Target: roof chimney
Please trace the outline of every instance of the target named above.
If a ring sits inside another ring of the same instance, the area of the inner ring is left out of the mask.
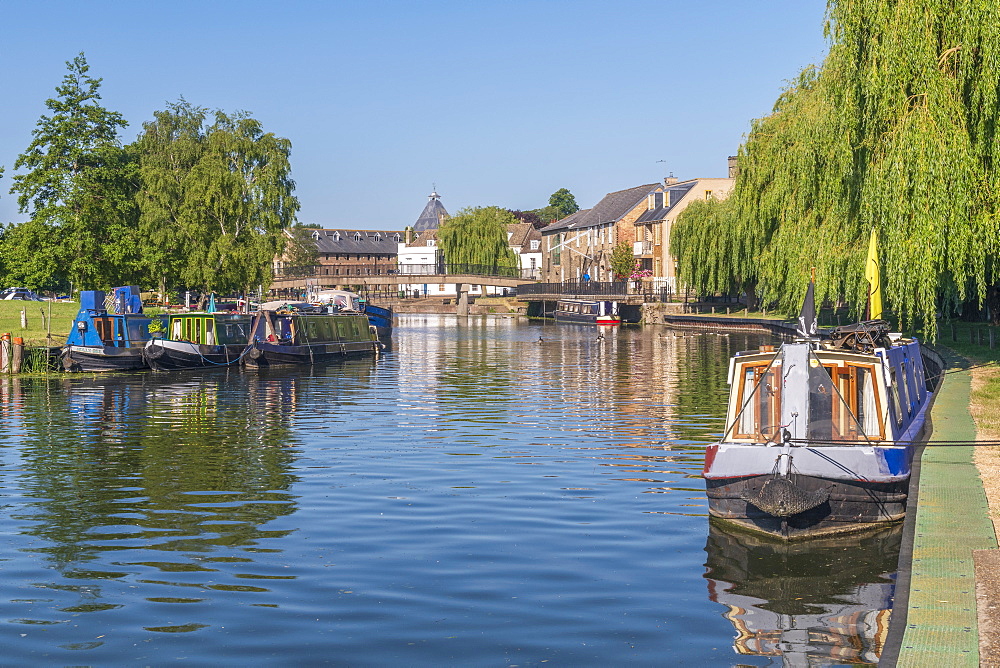
[[[678,183],[678,178],[674,176],[672,172],[664,179],[665,186],[669,186]]]
[[[739,172],[738,163],[738,156],[728,156],[728,174],[729,178],[736,178]]]

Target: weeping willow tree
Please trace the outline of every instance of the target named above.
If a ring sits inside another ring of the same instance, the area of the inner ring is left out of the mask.
[[[821,66],[806,68],[783,92],[769,116],[755,120],[738,157],[740,170],[730,200],[687,209],[674,228],[671,243],[683,280],[701,291],[725,290],[727,286],[755,286],[764,300],[792,310],[800,303],[812,266],[817,268],[817,299],[849,301],[860,316],[867,297],[862,268],[871,229],[878,231],[885,298],[903,326],[918,325],[930,335],[936,314],[953,312],[966,303],[981,303],[998,279],[1000,171],[1000,135],[997,128],[1000,69],[1000,14],[988,0],[829,0],[825,30],[831,49]]]
[[[465,208],[452,217],[445,220],[437,233],[439,245],[443,252],[449,271],[455,270],[458,265],[476,265],[494,270],[512,272],[517,270],[519,259],[511,249],[508,240],[508,226],[519,222],[509,210],[493,206]]]

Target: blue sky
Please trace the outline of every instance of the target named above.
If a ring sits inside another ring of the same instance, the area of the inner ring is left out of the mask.
[[[466,206],[493,205],[524,209],[543,207],[552,191],[569,187],[582,207],[590,207],[607,192],[658,181],[671,172],[679,178],[725,176],[726,157],[735,153],[753,118],[767,114],[786,81],[825,55],[823,0],[590,1],[579,0],[403,2],[386,0],[309,2],[201,1],[3,0],[0,4],[0,164],[8,168],[0,184],[0,222],[23,221],[10,190],[12,167],[65,72],[65,62],[84,51],[94,77],[101,77],[103,103],[130,121],[122,139],[130,143],[156,110],[179,98],[213,109],[250,111],[268,130],[293,141],[293,176],[301,203],[300,220],[330,227],[401,229],[416,220],[434,183],[450,213]]]

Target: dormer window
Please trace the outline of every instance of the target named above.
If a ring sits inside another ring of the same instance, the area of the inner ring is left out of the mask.
[[[393,238],[396,243],[398,243],[401,241],[401,237],[398,233],[393,235]]]
[[[311,237],[315,240],[318,241],[320,237],[320,233],[318,231],[311,233]]]
[[[381,240],[381,236],[377,231],[374,236],[374,240],[377,242],[380,242]]]
[[[433,247],[434,245],[434,240],[427,239],[426,244],[429,247]]]
[[[535,250],[539,250],[540,246],[540,241],[538,240],[531,240],[530,243],[530,249],[534,251]]]
[[[354,236],[354,240],[359,243],[362,239],[362,235],[358,232],[356,232]]]
[[[333,234],[333,240],[336,241],[340,241],[340,234],[338,231],[334,231]]]

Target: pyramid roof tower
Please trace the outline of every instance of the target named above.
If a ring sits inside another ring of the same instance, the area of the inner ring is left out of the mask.
[[[443,218],[450,216],[440,201],[440,195],[435,191],[428,196],[429,200],[412,228],[417,232],[420,232],[431,229],[438,229]]]

